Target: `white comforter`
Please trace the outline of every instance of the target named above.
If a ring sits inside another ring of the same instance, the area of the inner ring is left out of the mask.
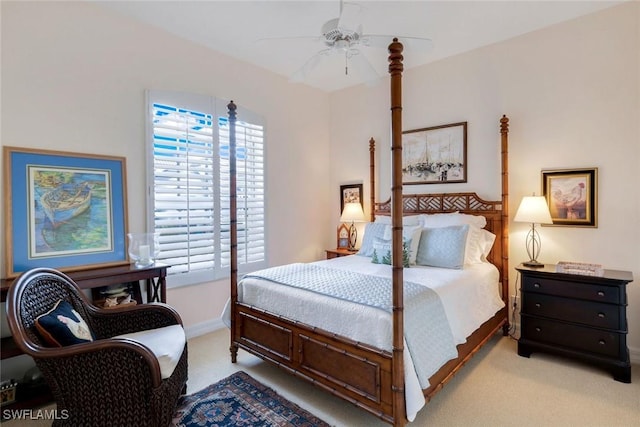
[[[269,282],[249,278],[240,281],[238,288],[239,301],[291,318],[388,351],[392,351],[392,320],[389,313],[367,306]],[[498,271],[491,263],[466,265],[463,270],[459,270],[425,267],[404,268],[404,280],[428,286],[439,294],[456,344],[464,343],[469,335],[505,305],[499,295]],[[318,265],[339,269],[347,269],[365,274],[391,277],[391,266],[382,264],[372,264],[369,257],[355,255],[319,261]],[[405,350],[405,383],[408,420],[412,422],[418,410],[425,404],[421,386],[418,381],[409,352]],[[229,324],[230,313],[227,303],[222,318]]]

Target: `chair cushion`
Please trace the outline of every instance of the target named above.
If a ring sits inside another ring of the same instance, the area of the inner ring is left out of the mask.
[[[85,321],[69,302],[62,300],[58,300],[50,311],[38,317],[35,322],[35,327],[46,342],[50,345],[60,347],[75,344],[91,342],[95,340],[95,336]]]
[[[165,327],[147,330],[115,336],[114,338],[126,338],[135,341],[148,347],[156,357],[160,365],[161,375],[163,379],[169,378],[172,374],[181,357],[186,341],[185,331],[181,325],[171,325]]]

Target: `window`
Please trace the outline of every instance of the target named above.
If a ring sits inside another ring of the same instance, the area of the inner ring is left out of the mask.
[[[148,221],[150,230],[160,234],[160,250],[157,260],[171,266],[168,271],[170,285],[188,284],[209,281],[228,276],[230,271],[229,150],[229,129],[226,102],[211,97],[158,91],[148,91],[149,184]],[[259,117],[238,107],[236,126],[238,253],[238,268],[241,273],[266,267],[265,243],[264,127]]]

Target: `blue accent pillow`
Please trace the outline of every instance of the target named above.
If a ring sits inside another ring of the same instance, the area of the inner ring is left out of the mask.
[[[38,317],[35,322],[36,328],[45,341],[53,346],[61,347],[75,344],[91,342],[95,340],[95,336],[88,326],[86,322],[68,301],[59,300],[50,311]]]
[[[386,224],[378,223],[366,223],[365,228],[362,244],[358,254],[359,255],[370,257],[373,255],[373,246],[375,239],[383,239],[386,227],[390,227]]]
[[[466,240],[469,229],[469,225],[461,225],[437,228],[423,228],[421,236],[416,258],[416,263],[419,265],[456,269],[460,269],[464,267]]]

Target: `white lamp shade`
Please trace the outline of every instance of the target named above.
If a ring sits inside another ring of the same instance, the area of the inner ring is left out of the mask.
[[[361,204],[357,202],[350,202],[345,204],[340,220],[342,222],[365,222],[366,220]]]
[[[514,222],[521,222],[543,224],[553,224],[549,209],[544,196],[524,196],[520,204],[518,210],[514,218]]]

